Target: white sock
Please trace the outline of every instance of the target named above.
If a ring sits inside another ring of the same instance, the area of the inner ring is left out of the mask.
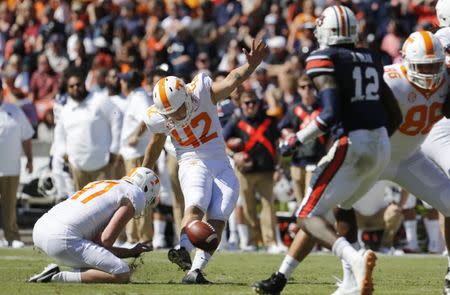
[[[51,278],[51,282],[55,282],[72,283],[81,283],[81,272],[74,272],[64,271],[56,274]]]
[[[226,231],[225,228],[222,232],[221,239],[219,245],[217,249],[222,249],[226,248],[227,244],[228,244]]]
[[[418,248],[417,233],[417,220],[406,220],[408,221],[404,221],[403,223],[405,230],[406,238],[408,247],[410,247],[416,249]]]
[[[230,216],[228,220],[228,223],[230,232],[236,232],[237,230],[237,222],[235,210],[234,209]]]
[[[344,260],[342,258],[341,261],[343,271],[343,275],[342,284],[344,288],[350,288],[354,286],[356,282],[351,268],[351,265]],[[359,250],[361,247],[359,243],[357,242],[351,244],[352,246],[355,250]]]
[[[157,235],[162,235],[164,236],[166,226],[167,222],[163,220],[155,220],[153,221],[154,229],[154,234]]]
[[[294,258],[292,256],[286,255],[279,269],[279,272],[283,274],[284,274],[285,278],[288,279],[299,264],[299,261],[298,261]]]
[[[160,220],[154,220],[153,223],[154,229],[154,233],[153,240],[156,241],[165,241],[165,235],[166,221]]]
[[[450,254],[447,254],[448,267],[450,268]]]
[[[249,241],[249,237],[248,226],[245,224],[237,224],[237,228],[239,236],[240,242],[240,246],[243,247],[248,245]]]
[[[343,275],[342,284],[344,288],[349,288],[354,286],[355,284],[355,280],[351,267],[351,265],[344,260],[342,258],[341,261],[343,271]]]
[[[182,234],[180,238],[180,247],[184,247],[189,253],[195,248],[192,244],[187,236],[187,234]]]
[[[431,252],[439,252],[441,251],[443,246],[442,243],[440,235],[440,228],[439,221],[437,220],[431,220],[427,218],[424,218],[424,223],[425,227],[428,237],[429,240],[428,245],[428,251]]]
[[[332,246],[332,252],[337,256],[344,260],[350,264],[354,264],[356,257],[358,257],[358,253],[344,237],[339,237],[336,241]]]
[[[206,266],[208,263],[211,257],[211,254],[200,249],[197,249],[192,265],[191,270],[192,271],[196,269],[199,269],[203,271]]]
[[[362,238],[363,234],[363,230],[362,229],[358,229],[357,238],[358,238],[358,242],[360,245],[364,245],[364,242]]]
[[[173,223],[173,233],[174,231],[173,238],[173,244],[175,245],[179,244],[179,236],[177,232],[177,229],[175,223]]]

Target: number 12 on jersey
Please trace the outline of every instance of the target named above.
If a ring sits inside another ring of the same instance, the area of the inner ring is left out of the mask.
[[[372,67],[366,67],[364,71],[360,66],[356,66],[353,70],[352,77],[354,81],[355,89],[355,96],[351,97],[351,102],[367,100],[379,100],[379,77],[378,73],[376,69]]]

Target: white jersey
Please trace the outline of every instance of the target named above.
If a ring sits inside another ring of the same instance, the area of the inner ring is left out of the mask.
[[[399,128],[390,139],[392,151],[391,159],[395,161],[408,158],[418,150],[433,126],[437,122],[443,117],[442,112],[442,106],[447,96],[448,90],[448,78],[445,74],[445,78],[436,88],[426,91],[414,85],[408,80],[405,66],[401,64],[395,64],[385,67],[384,80],[390,88],[398,102],[403,115],[403,122]]]
[[[194,77],[192,82],[186,85],[187,91],[197,103],[190,123],[184,127],[175,127],[163,116],[158,113],[154,105],[146,110],[145,122],[152,133],[162,133],[171,136],[172,142],[174,144],[178,160],[181,161],[189,159],[226,159],[225,145],[222,133],[222,129],[218,118],[216,105],[212,103],[211,96],[211,86],[212,82],[211,78],[202,73]]]
[[[100,234],[109,222],[111,218],[120,205],[123,198],[128,198],[132,203],[135,210],[136,217],[141,214],[145,207],[145,196],[143,191],[137,186],[122,180],[107,180],[92,182],[66,200],[60,203],[54,207],[41,218],[51,220],[60,224],[66,227],[79,237],[89,240],[92,240]]]
[[[450,119],[443,118],[435,124],[427,138],[422,146],[422,149],[426,156],[430,158],[450,177],[450,155],[448,151],[450,150]],[[435,35],[440,41],[444,48],[449,48],[450,48],[450,27],[445,27],[437,31]],[[447,49],[446,58],[447,72],[450,76],[450,54],[448,49]]]

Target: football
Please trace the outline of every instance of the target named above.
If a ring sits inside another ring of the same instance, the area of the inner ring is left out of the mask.
[[[189,239],[194,246],[198,248],[208,252],[216,249],[219,242],[217,234],[215,230],[209,223],[202,221],[198,220],[194,220],[187,225],[186,229],[186,233]]]
[[[227,148],[236,153],[236,152],[240,152],[243,151],[244,147],[244,144],[242,139],[241,138],[233,137],[234,138],[229,138],[226,143],[227,147]]]

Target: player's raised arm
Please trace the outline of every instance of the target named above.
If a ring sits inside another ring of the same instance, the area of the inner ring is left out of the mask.
[[[226,78],[221,81],[213,83],[211,89],[211,99],[214,104],[228,97],[234,89],[249,77],[251,74],[262,61],[266,54],[267,50],[267,45],[260,40],[257,44],[256,40],[253,40],[252,45],[250,52],[247,52],[244,48],[243,51],[245,54],[247,59],[247,63],[233,70],[228,74]]]
[[[145,153],[144,158],[142,165],[143,166],[148,168],[153,169],[158,158],[164,146],[166,139],[167,135],[160,133],[155,133],[147,146]]]

